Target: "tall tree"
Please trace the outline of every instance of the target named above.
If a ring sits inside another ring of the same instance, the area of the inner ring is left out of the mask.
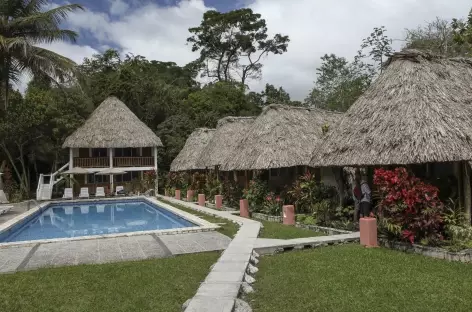
[[[367,64],[358,59],[352,62],[348,62],[345,58],[337,56],[333,54],[321,56],[322,64],[317,70],[317,79],[314,87],[304,102],[308,105],[331,110],[342,111],[346,111],[366,89],[370,84],[373,78],[375,71],[372,65]]]
[[[192,45],[192,51],[200,51],[199,62],[203,71],[202,76],[222,82],[241,82],[244,86],[249,78],[260,78],[262,66],[262,58],[270,53],[275,54],[281,54],[287,51],[289,37],[279,34],[269,37],[266,22],[260,15],[255,13],[250,9],[245,8],[224,13],[211,10],[204,13],[203,19],[200,26],[188,29],[193,35],[186,40]]]
[[[464,44],[459,44],[455,39],[455,33],[453,25],[450,21],[437,17],[437,18],[423,26],[420,26],[415,29],[406,29],[406,41],[405,48],[409,48],[428,51],[432,52],[439,55],[443,55],[448,57],[465,56],[470,50],[470,44],[464,42]]]
[[[457,43],[464,46],[465,45],[469,48],[469,52],[470,54],[470,49],[472,45],[472,9],[471,9],[466,20],[467,21],[463,21],[458,19],[453,19],[452,26],[452,27],[454,31],[454,38]]]
[[[375,27],[369,37],[363,39],[359,53],[358,58],[369,57],[374,61],[379,72],[382,73],[384,63],[389,55],[393,54],[393,48],[391,47],[392,41],[386,34],[387,30],[384,26],[379,27]],[[367,48],[367,53],[365,56],[364,52]]]
[[[263,93],[263,95],[265,98],[265,103],[266,105],[273,104],[289,104],[291,103],[290,96],[281,86],[277,89],[274,85],[268,84],[266,84],[265,89]]]
[[[75,64],[72,60],[46,49],[39,47],[38,44],[50,43],[64,40],[75,42],[78,33],[70,30],[61,29],[60,26],[70,12],[84,9],[79,4],[72,4],[56,7],[47,11],[42,11],[45,5],[50,4],[49,0],[2,0],[0,7],[0,78],[2,85],[5,110],[7,110],[10,85],[13,82],[17,83],[20,78],[20,74],[25,71],[35,74],[40,73],[53,79],[61,79],[70,74]]]

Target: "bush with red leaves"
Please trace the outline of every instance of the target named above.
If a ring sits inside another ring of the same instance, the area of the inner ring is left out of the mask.
[[[445,207],[438,197],[438,188],[432,185],[425,183],[419,179],[409,174],[405,168],[399,167],[394,170],[376,169],[374,176],[374,184],[380,201],[378,213],[380,218],[380,224],[387,225],[387,230],[399,235],[403,239],[407,240],[412,243],[425,239],[431,242],[436,242],[443,239],[442,233],[444,228],[444,224],[442,215]]]

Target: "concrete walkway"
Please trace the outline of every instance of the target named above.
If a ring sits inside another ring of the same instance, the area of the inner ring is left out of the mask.
[[[280,250],[281,251],[294,248],[297,249],[311,248],[323,245],[331,244],[335,244],[358,241],[360,236],[359,232],[356,232],[348,234],[341,234],[329,236],[323,236],[304,238],[292,239],[288,240],[278,239],[270,239],[258,238],[255,243],[254,250],[261,255],[266,254],[272,254]]]
[[[261,226],[260,222],[236,216],[229,212],[225,211],[220,211],[173,199],[169,197],[161,197],[172,203],[184,206],[203,213],[217,216],[239,224],[240,228],[238,232],[234,238],[213,267],[204,281],[200,286],[196,294],[186,305],[185,312],[232,312],[235,305],[235,302],[239,294],[241,286],[246,278],[246,271],[249,263],[254,260],[252,256],[253,251]]]
[[[0,248],[0,273],[6,273],[48,267],[53,267],[83,264],[93,264],[167,257],[182,254],[224,250],[232,240],[226,236],[215,231],[192,233],[156,236],[158,235],[138,235],[134,236],[72,241],[58,242],[31,245],[26,247],[19,247],[15,246]]]
[[[240,224],[240,229],[225,251],[214,265],[204,281],[200,286],[195,296],[184,304],[184,312],[191,312],[203,311],[210,312],[231,312],[236,310],[247,311],[237,305],[242,304],[248,306],[238,298],[242,286],[252,288],[248,285],[255,281],[249,273],[257,272],[257,266],[259,253],[267,254],[286,249],[311,247],[355,241],[359,240],[359,232],[355,233],[285,240],[279,239],[267,239],[257,238],[262,225],[257,221],[236,216],[235,212],[221,211],[199,206],[194,203],[185,202],[169,197],[160,197],[174,204],[181,205],[199,212],[220,217],[231,221]]]

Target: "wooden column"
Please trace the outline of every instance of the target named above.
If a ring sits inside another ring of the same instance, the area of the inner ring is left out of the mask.
[[[470,167],[468,161],[464,161],[462,162],[463,166],[463,183],[464,203],[465,213],[468,224],[471,224],[471,209],[472,204],[471,200],[472,200],[471,192],[470,173]]]
[[[69,160],[69,170],[73,169],[74,168],[73,161],[73,148],[70,148],[69,151],[70,151]],[[72,179],[73,179],[73,175],[71,173],[70,178],[70,187],[73,188],[73,184]]]
[[[158,152],[157,147],[156,145],[153,149],[154,163],[154,168],[156,176],[155,183],[155,196],[159,195],[158,194],[158,173],[157,156]]]
[[[109,167],[112,168],[113,168],[113,148],[109,148],[108,150],[109,156]],[[110,183],[111,187],[110,192],[112,193],[116,192],[114,190],[114,181],[113,176],[114,175],[110,174]]]

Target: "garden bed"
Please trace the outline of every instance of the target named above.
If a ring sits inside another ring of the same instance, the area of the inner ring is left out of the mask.
[[[388,248],[405,252],[410,253],[420,254],[429,257],[451,261],[455,261],[459,262],[468,263],[472,261],[472,249],[467,249],[457,252],[452,252],[440,247],[433,247],[415,244],[406,243],[406,242],[391,241],[384,239],[379,239],[379,243],[380,245]]]
[[[330,235],[347,234],[352,233],[352,231],[343,230],[327,227],[316,225],[306,225],[296,221],[295,227],[316,232],[318,234],[313,236],[319,236],[319,233]],[[260,220],[277,223],[282,223],[284,219],[280,216],[274,216],[261,213],[252,213],[251,216],[253,219]]]

